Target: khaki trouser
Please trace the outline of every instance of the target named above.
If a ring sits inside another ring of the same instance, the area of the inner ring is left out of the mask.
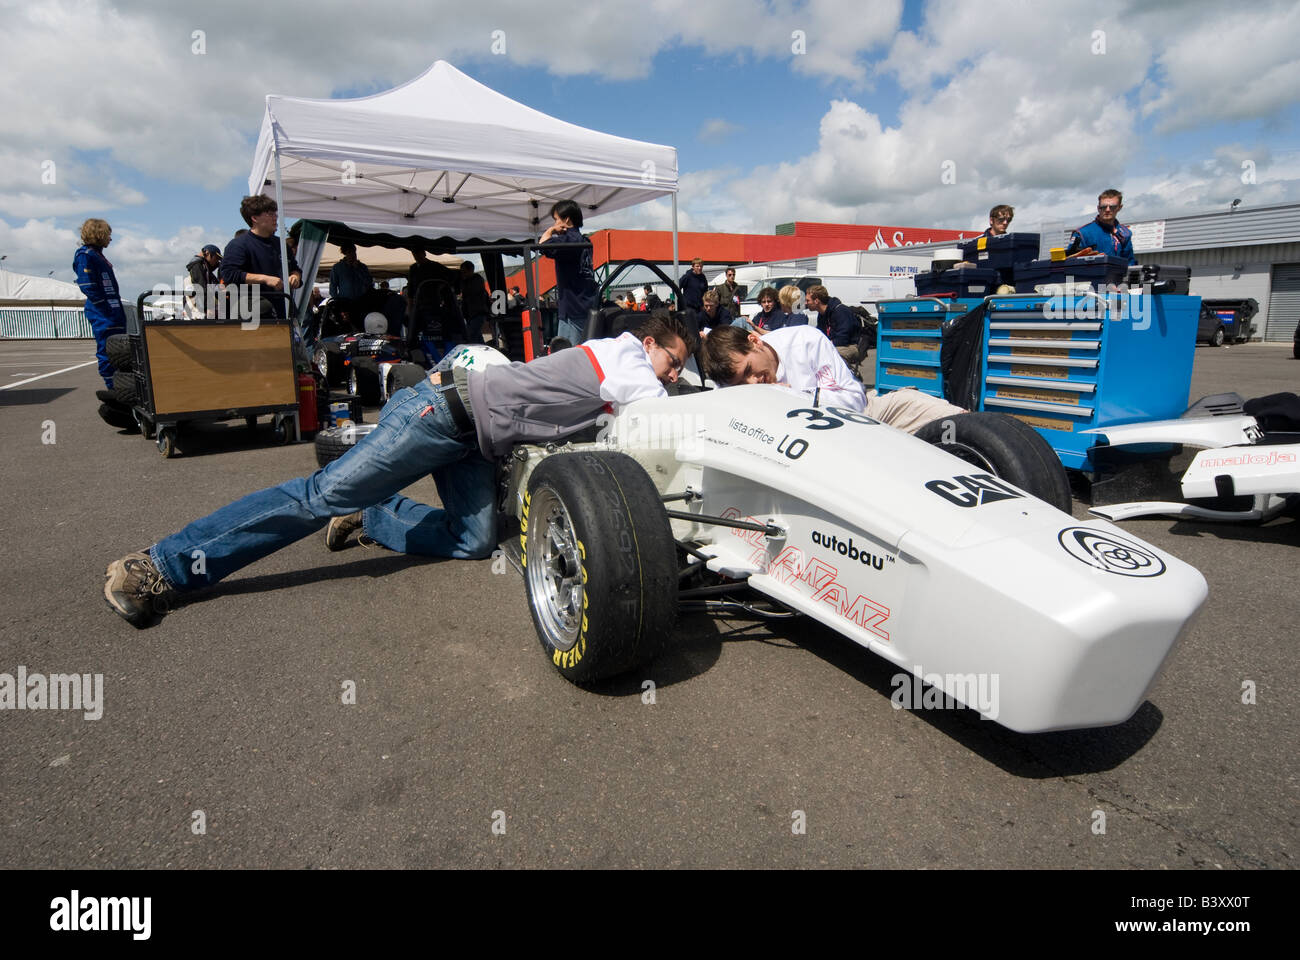
[[[856,368],[862,359],[857,344],[846,346],[837,346],[836,349],[846,364],[852,368]]]
[[[934,420],[966,413],[964,409],[941,399],[922,393],[914,387],[908,387],[880,395],[873,389],[867,392],[866,415],[887,425],[912,433]]]

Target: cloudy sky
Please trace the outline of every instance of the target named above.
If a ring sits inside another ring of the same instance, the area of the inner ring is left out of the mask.
[[[1126,221],[1224,207],[1235,197],[1250,205],[1300,201],[1299,4],[1282,2],[936,0],[916,3],[887,0],[548,0],[530,4],[493,2],[236,0],[198,3],[137,0],[0,0],[0,250],[5,268],[71,280],[77,229],[84,217],[103,217],[115,228],[109,255],[127,292],[168,281],[203,242],[225,243],[235,231],[267,93],[312,97],[358,97],[409,81],[440,57],[505,95],[575,124],[678,148],[681,228],[771,233],[775,224],[794,219],[964,228],[983,227],[992,203],[1012,202],[1022,230],[1048,219],[1088,219],[1102,186],[1124,190]],[[587,226],[666,228],[669,205],[662,201],[591,220]]]

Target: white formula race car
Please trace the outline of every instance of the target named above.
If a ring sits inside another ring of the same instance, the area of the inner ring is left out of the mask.
[[[1238,394],[1222,394],[1200,399],[1181,418],[1100,428],[1089,432],[1102,435],[1107,446],[1119,450],[1166,449],[1172,445],[1198,449],[1178,483],[1185,501],[1145,500],[1094,507],[1090,513],[1111,521],[1154,516],[1233,522],[1266,521],[1285,511],[1294,510],[1300,500],[1300,430],[1266,430],[1257,418],[1244,412],[1246,405]]]
[[[638,668],[658,652],[672,632],[680,605],[711,597],[811,616],[1007,728],[1025,733],[1123,723],[1139,707],[1169,652],[1207,597],[1207,585],[1198,570],[1102,521],[1079,522],[1059,508],[1064,475],[1056,458],[1031,428],[999,414],[966,414],[925,428],[950,452],[849,410],[809,407],[806,398],[777,386],[753,385],[636,402],[603,425],[596,441],[515,449],[502,478],[502,510],[519,522],[514,543],[541,643],[557,670],[579,683]],[[999,694],[991,701],[972,692],[989,677]]]

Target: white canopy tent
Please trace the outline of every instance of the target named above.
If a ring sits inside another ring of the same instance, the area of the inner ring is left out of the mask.
[[[586,216],[611,212],[668,194],[672,200],[673,258],[677,262],[677,157],[675,148],[610,135],[558,120],[493,91],[440,59],[416,79],[383,93],[355,99],[325,100],[269,95],[249,181],[249,193],[275,195],[283,224],[293,219],[340,222],[356,231],[400,237],[447,238],[457,241],[535,241],[550,223],[543,221],[553,202],[568,198],[580,204]],[[324,229],[303,229],[298,258],[307,276],[314,275],[325,240]],[[531,277],[530,255],[525,253],[525,268]]]
[[[32,304],[81,307],[87,299],[77,285],[48,277],[30,276],[0,269],[0,305],[23,306]]]
[[[490,241],[535,239],[550,223],[542,221],[552,202],[572,198],[589,214],[606,213],[669,194],[675,202],[678,175],[676,149],[597,132],[555,119],[491,90],[444,61],[437,61],[424,74],[404,85],[373,96],[342,100],[320,100],[269,95],[249,182],[249,192],[276,195],[283,223],[292,218],[341,221],[356,229],[400,235]]]

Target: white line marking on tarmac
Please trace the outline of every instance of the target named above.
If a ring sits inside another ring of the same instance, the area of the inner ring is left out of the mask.
[[[4,390],[9,389],[52,376],[77,369],[96,363],[96,360],[91,360],[83,363],[37,376],[10,384],[0,386],[0,390]]]

